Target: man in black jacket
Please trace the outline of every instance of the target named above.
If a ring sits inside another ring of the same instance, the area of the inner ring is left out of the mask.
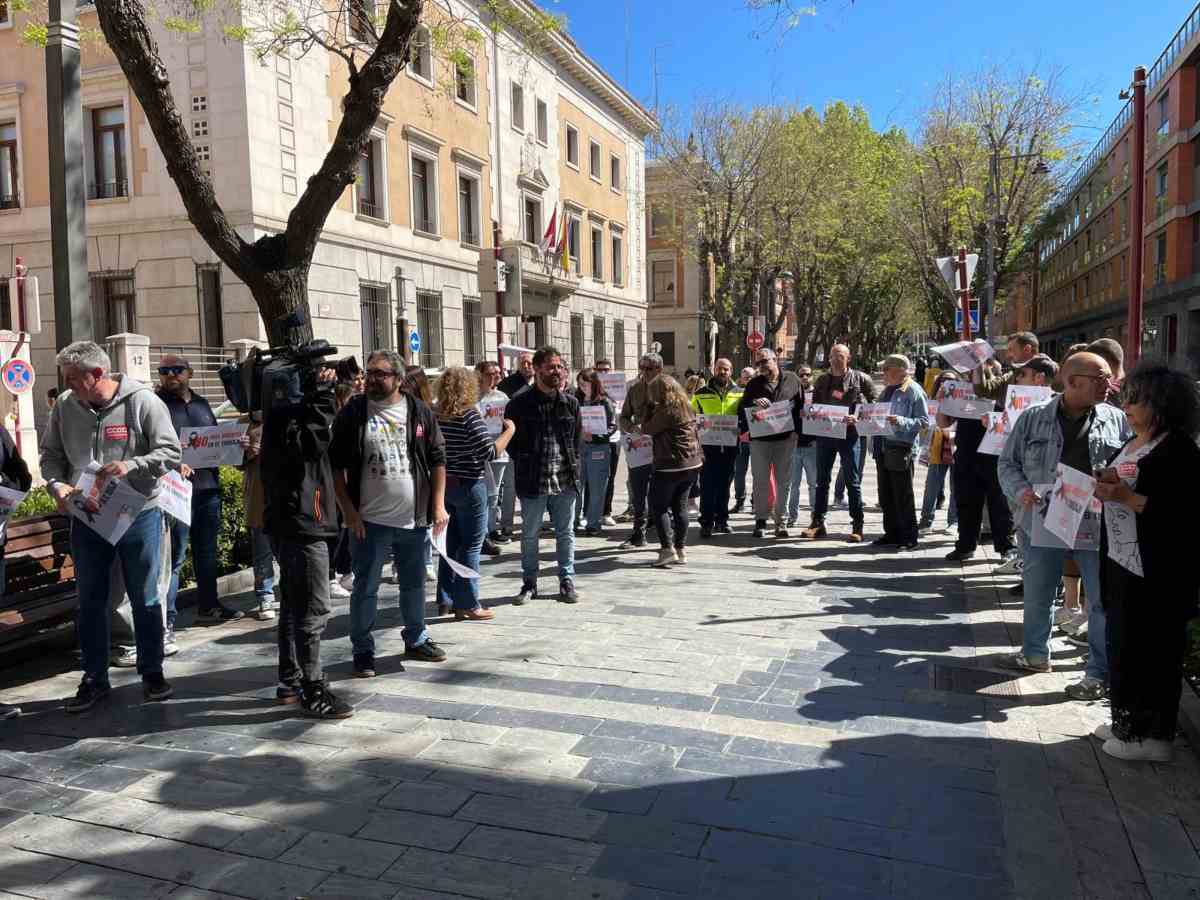
[[[799,378],[793,373],[780,370],[775,352],[764,348],[756,353],[756,367],[759,374],[748,383],[739,404],[740,429],[744,433],[750,431],[750,419],[762,415],[767,408],[776,403],[790,403],[791,416],[784,430],[769,434],[751,435],[750,442],[751,465],[753,480],[752,499],[755,517],[754,537],[764,537],[768,513],[773,516],[776,537],[787,537],[785,514],[794,451],[796,444],[795,426],[799,420],[798,402],[803,403],[803,389]],[[774,473],[776,493],[774,507],[770,503],[771,469]]]
[[[445,660],[446,653],[430,639],[425,623],[424,555],[431,528],[439,533],[450,520],[445,508],[446,461],[444,440],[432,410],[417,398],[400,390],[404,372],[403,360],[392,350],[376,350],[367,358],[366,393],[352,398],[337,416],[330,453],[333,465],[335,490],[352,543],[354,586],[350,601],[351,631],[355,676],[365,678],[375,676],[375,646],[372,631],[376,618],[382,567],[389,558],[394,560],[407,657],[435,663]]]
[[[353,707],[326,689],[320,662],[320,640],[329,615],[329,541],[338,531],[329,448],[335,411],[333,384],[337,376],[331,368],[319,373],[316,386],[296,402],[281,402],[266,411],[261,449],[265,504],[264,525],[281,570],[278,630],[279,680],[276,699],[285,704],[300,702],[305,715],[326,719],[347,718],[353,714]]]
[[[516,495],[521,498],[522,521],[522,587],[512,604],[521,605],[537,597],[538,551],[539,533],[544,514],[549,509],[556,536],[556,550],[560,588],[558,602],[575,604],[579,598],[574,583],[574,519],[582,482],[581,462],[582,428],[580,409],[576,399],[560,388],[566,370],[559,352],[554,347],[541,347],[534,355],[535,380],[532,389],[513,396],[506,408],[506,417],[516,424],[516,433],[508,448],[512,460]]]
[[[520,390],[530,385],[534,377],[534,371],[533,354],[524,352],[518,355],[516,363],[516,370],[510,373],[499,382],[496,388],[511,398]]]
[[[17,492],[28,492],[32,484],[32,479],[27,465],[21,456],[7,429],[0,424],[0,486]],[[0,600],[2,602],[5,582],[5,562],[4,547],[7,535],[6,521],[0,521]],[[19,716],[21,711],[19,707],[0,702],[0,721]],[[14,611],[9,617],[14,621],[2,624],[18,624],[21,620],[19,614]]]

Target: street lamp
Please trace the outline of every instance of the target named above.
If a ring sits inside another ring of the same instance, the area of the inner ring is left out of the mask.
[[[995,246],[997,242],[996,227],[1001,218],[999,208],[999,167],[1001,162],[1016,162],[1026,159],[1038,159],[1032,171],[1035,176],[1048,176],[1051,170],[1041,153],[1016,154],[1001,156],[998,149],[994,147],[989,162],[988,197],[988,216],[986,226],[986,242],[987,278],[985,295],[980,312],[980,331],[983,336],[988,337],[988,323],[991,310],[994,305],[996,280],[995,263]]]

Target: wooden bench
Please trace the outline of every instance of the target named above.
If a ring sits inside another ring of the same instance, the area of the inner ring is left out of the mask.
[[[9,523],[4,551],[6,565],[3,597],[0,601],[0,612],[7,613],[0,625],[0,651],[35,640],[70,623],[77,609],[76,582],[70,543],[70,521],[68,517],[52,514]]]

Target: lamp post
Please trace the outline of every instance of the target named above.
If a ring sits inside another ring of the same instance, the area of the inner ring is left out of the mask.
[[[80,96],[80,61],[79,30],[75,21],[75,0],[49,0],[46,44],[47,130],[51,216],[51,244],[56,348],[61,349],[73,341],[94,338],[91,306],[88,293],[86,233],[86,207],[83,142],[83,123]]]
[[[1130,368],[1138,362],[1142,349],[1143,271],[1145,202],[1144,195],[1145,161],[1146,69],[1138,65],[1133,74],[1132,149],[1131,172],[1129,296],[1127,315],[1127,334],[1126,363]]]
[[[980,312],[980,332],[983,337],[990,337],[988,327],[989,316],[994,305],[996,281],[995,248],[997,241],[996,226],[1000,219],[999,202],[999,167],[1001,162],[1017,162],[1024,159],[1037,159],[1038,163],[1033,168],[1033,175],[1042,176],[1049,174],[1050,170],[1040,153],[1017,154],[1001,156],[998,148],[993,148],[989,161],[988,194],[988,216],[986,226],[986,246],[987,278],[984,298]]]

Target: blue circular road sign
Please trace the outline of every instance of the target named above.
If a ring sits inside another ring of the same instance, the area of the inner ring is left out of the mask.
[[[411,352],[415,353],[419,353],[421,349],[421,338],[419,332],[415,330],[410,332],[409,345]]]

